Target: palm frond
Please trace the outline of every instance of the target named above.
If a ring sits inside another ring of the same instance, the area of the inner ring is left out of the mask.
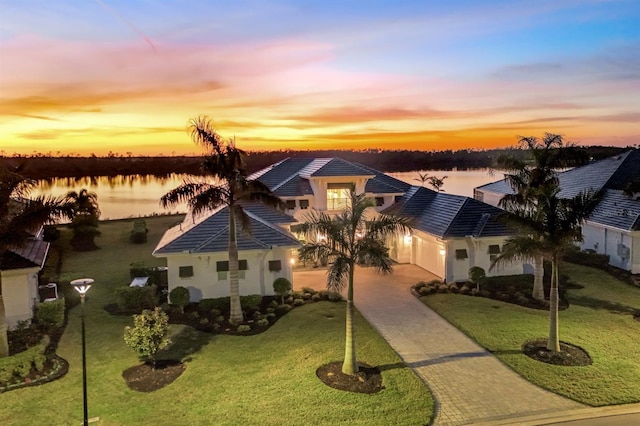
[[[350,268],[350,262],[348,258],[342,255],[338,255],[330,266],[327,275],[327,289],[334,291],[341,292],[347,283],[349,278]]]

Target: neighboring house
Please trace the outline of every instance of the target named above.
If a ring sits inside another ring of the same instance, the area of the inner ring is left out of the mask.
[[[229,232],[228,221],[229,208],[224,207],[205,215],[196,218],[188,214],[182,223],[168,230],[155,248],[153,256],[167,258],[169,292],[178,285],[187,288],[190,293],[190,299],[195,302],[203,299],[229,296],[228,251]],[[292,281],[292,266],[295,255],[294,250],[301,245],[289,231],[287,226],[296,220],[290,216],[263,205],[242,204],[250,220],[251,230],[250,235],[238,229],[237,240],[239,255],[239,269],[240,295],[256,294],[273,295],[273,282],[276,278],[284,277]]]
[[[346,206],[349,188],[354,184],[357,193],[364,193],[376,201],[375,211],[401,214],[415,218],[416,230],[411,234],[390,240],[390,256],[399,262],[416,264],[448,281],[467,280],[469,267],[479,266],[488,271],[492,258],[499,254],[505,239],[511,233],[495,219],[499,209],[466,197],[434,192],[428,189],[416,187],[363,165],[336,158],[288,158],[250,175],[249,178],[261,181],[286,202],[288,208],[284,214],[259,205],[246,205],[252,222],[253,236],[248,236],[239,231],[238,240],[241,273],[240,294],[273,294],[272,283],[275,278],[282,276],[292,280],[292,266],[297,256],[295,250],[300,244],[290,232],[293,224],[304,221],[305,215],[313,209],[331,214],[340,213]],[[190,289],[192,302],[203,298],[227,296],[229,292],[227,271],[228,247],[227,210],[223,208],[197,219],[187,215],[182,224],[167,231],[154,252],[154,256],[167,258],[169,291],[179,285]],[[489,275],[518,274],[526,269],[521,263],[490,272]]]
[[[12,329],[19,321],[32,319],[34,306],[39,302],[38,275],[44,264],[48,253],[49,243],[42,240],[42,228],[36,234],[29,239],[24,247],[7,251],[0,261],[0,269],[2,276],[2,291],[8,327]]]
[[[489,271],[492,260],[499,254],[507,237],[514,233],[496,218],[502,211],[497,208],[468,197],[437,192],[426,188],[413,186],[398,203],[384,210],[384,213],[395,214],[411,218],[414,229],[412,235],[404,235],[392,240],[390,246],[390,253],[398,262],[415,264],[433,273],[447,282],[468,280],[470,267],[481,266],[486,271],[488,276],[520,274],[533,272],[529,264],[515,263]]]
[[[603,198],[598,207],[582,227],[583,236],[582,249],[588,249],[610,256],[610,264],[636,274],[640,274],[640,194],[625,195],[624,191],[631,182],[640,182],[640,150],[636,149],[624,153],[563,172],[558,174],[561,190],[558,196],[568,198],[588,189],[604,191]],[[475,188],[473,198],[497,206],[503,195],[514,192],[505,179]]]

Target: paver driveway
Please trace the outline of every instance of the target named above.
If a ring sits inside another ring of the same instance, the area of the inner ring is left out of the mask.
[[[579,403],[563,398],[529,383],[503,364],[496,358],[423,304],[411,294],[409,287],[417,281],[435,279],[432,274],[414,265],[395,265],[393,275],[382,276],[367,268],[359,268],[355,274],[354,304],[362,314],[381,334],[402,358],[430,387],[436,399],[436,412],[435,425],[463,425],[505,418],[556,412],[584,407]],[[305,286],[324,290],[326,283],[326,270],[312,270],[294,272],[294,288]]]

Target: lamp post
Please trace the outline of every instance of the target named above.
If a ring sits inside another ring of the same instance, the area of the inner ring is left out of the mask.
[[[81,299],[81,323],[82,345],[82,363],[83,385],[83,398],[84,426],[88,426],[88,416],[87,393],[86,370],[85,334],[85,296],[94,280],[90,278],[82,278],[71,281],[70,283],[80,295]]]

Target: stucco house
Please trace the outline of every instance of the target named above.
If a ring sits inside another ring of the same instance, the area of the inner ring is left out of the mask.
[[[0,260],[0,272],[2,276],[2,292],[8,328],[14,328],[18,321],[28,320],[32,319],[34,306],[39,302],[38,274],[44,265],[49,249],[49,243],[42,240],[42,229],[31,236],[23,248],[9,250]]]
[[[178,286],[186,287],[190,293],[190,300],[195,302],[205,298],[213,298],[229,296],[228,253],[229,228],[228,223],[229,208],[224,207],[196,218],[188,214],[182,223],[166,231],[152,254],[157,257],[163,257],[167,259],[169,291]],[[239,253],[239,267],[240,295],[256,294],[267,295],[273,294],[272,284],[276,278],[284,277],[292,281],[292,262],[295,258],[295,249],[301,245],[288,229],[288,225],[296,221],[292,217],[260,204],[244,204],[243,206],[250,219],[251,235],[238,230],[237,235],[237,242]]]
[[[415,264],[433,273],[447,282],[462,281],[468,280],[468,270],[475,265],[486,270],[488,276],[533,273],[530,265],[519,263],[507,264],[489,271],[491,263],[495,257],[499,255],[506,238],[514,233],[496,218],[502,211],[495,207],[467,197],[438,192],[422,187],[412,186],[397,203],[384,210],[384,213],[394,214],[411,218],[414,229],[411,235],[399,236],[390,242],[391,256],[399,262]]]
[[[583,240],[580,246],[583,250],[589,249],[601,254],[610,255],[610,264],[635,274],[640,274],[640,193],[626,195],[624,191],[630,183],[640,182],[640,150],[636,149],[627,151],[621,154],[566,171],[558,173],[560,188],[559,196],[568,198],[586,190],[603,190],[603,198],[598,207],[582,227]],[[512,193],[512,189],[504,179],[474,189],[474,199],[496,206],[505,194]]]
[[[354,184],[357,193],[363,193],[377,201],[372,216],[382,211],[415,217],[416,230],[410,235],[402,236],[390,241],[392,258],[399,262],[416,264],[449,281],[467,279],[470,266],[482,266],[487,272],[492,257],[498,254],[509,232],[494,219],[499,209],[466,197],[434,192],[425,188],[416,187],[363,165],[338,158],[288,158],[252,174],[249,178],[261,181],[286,202],[288,209],[283,213],[258,205],[246,206],[252,221],[253,236],[238,233],[241,267],[240,294],[273,294],[272,283],[275,278],[282,276],[292,280],[292,266],[297,257],[295,249],[301,245],[291,232],[292,226],[305,220],[305,214],[313,209],[331,214],[340,213],[347,205],[349,188]],[[167,258],[169,291],[177,285],[189,288],[192,302],[203,298],[227,296],[229,289],[226,268],[228,240],[227,209],[220,209],[200,218],[186,217],[183,223],[167,231],[154,251],[154,256]],[[490,275],[523,273],[523,264],[492,271]]]

